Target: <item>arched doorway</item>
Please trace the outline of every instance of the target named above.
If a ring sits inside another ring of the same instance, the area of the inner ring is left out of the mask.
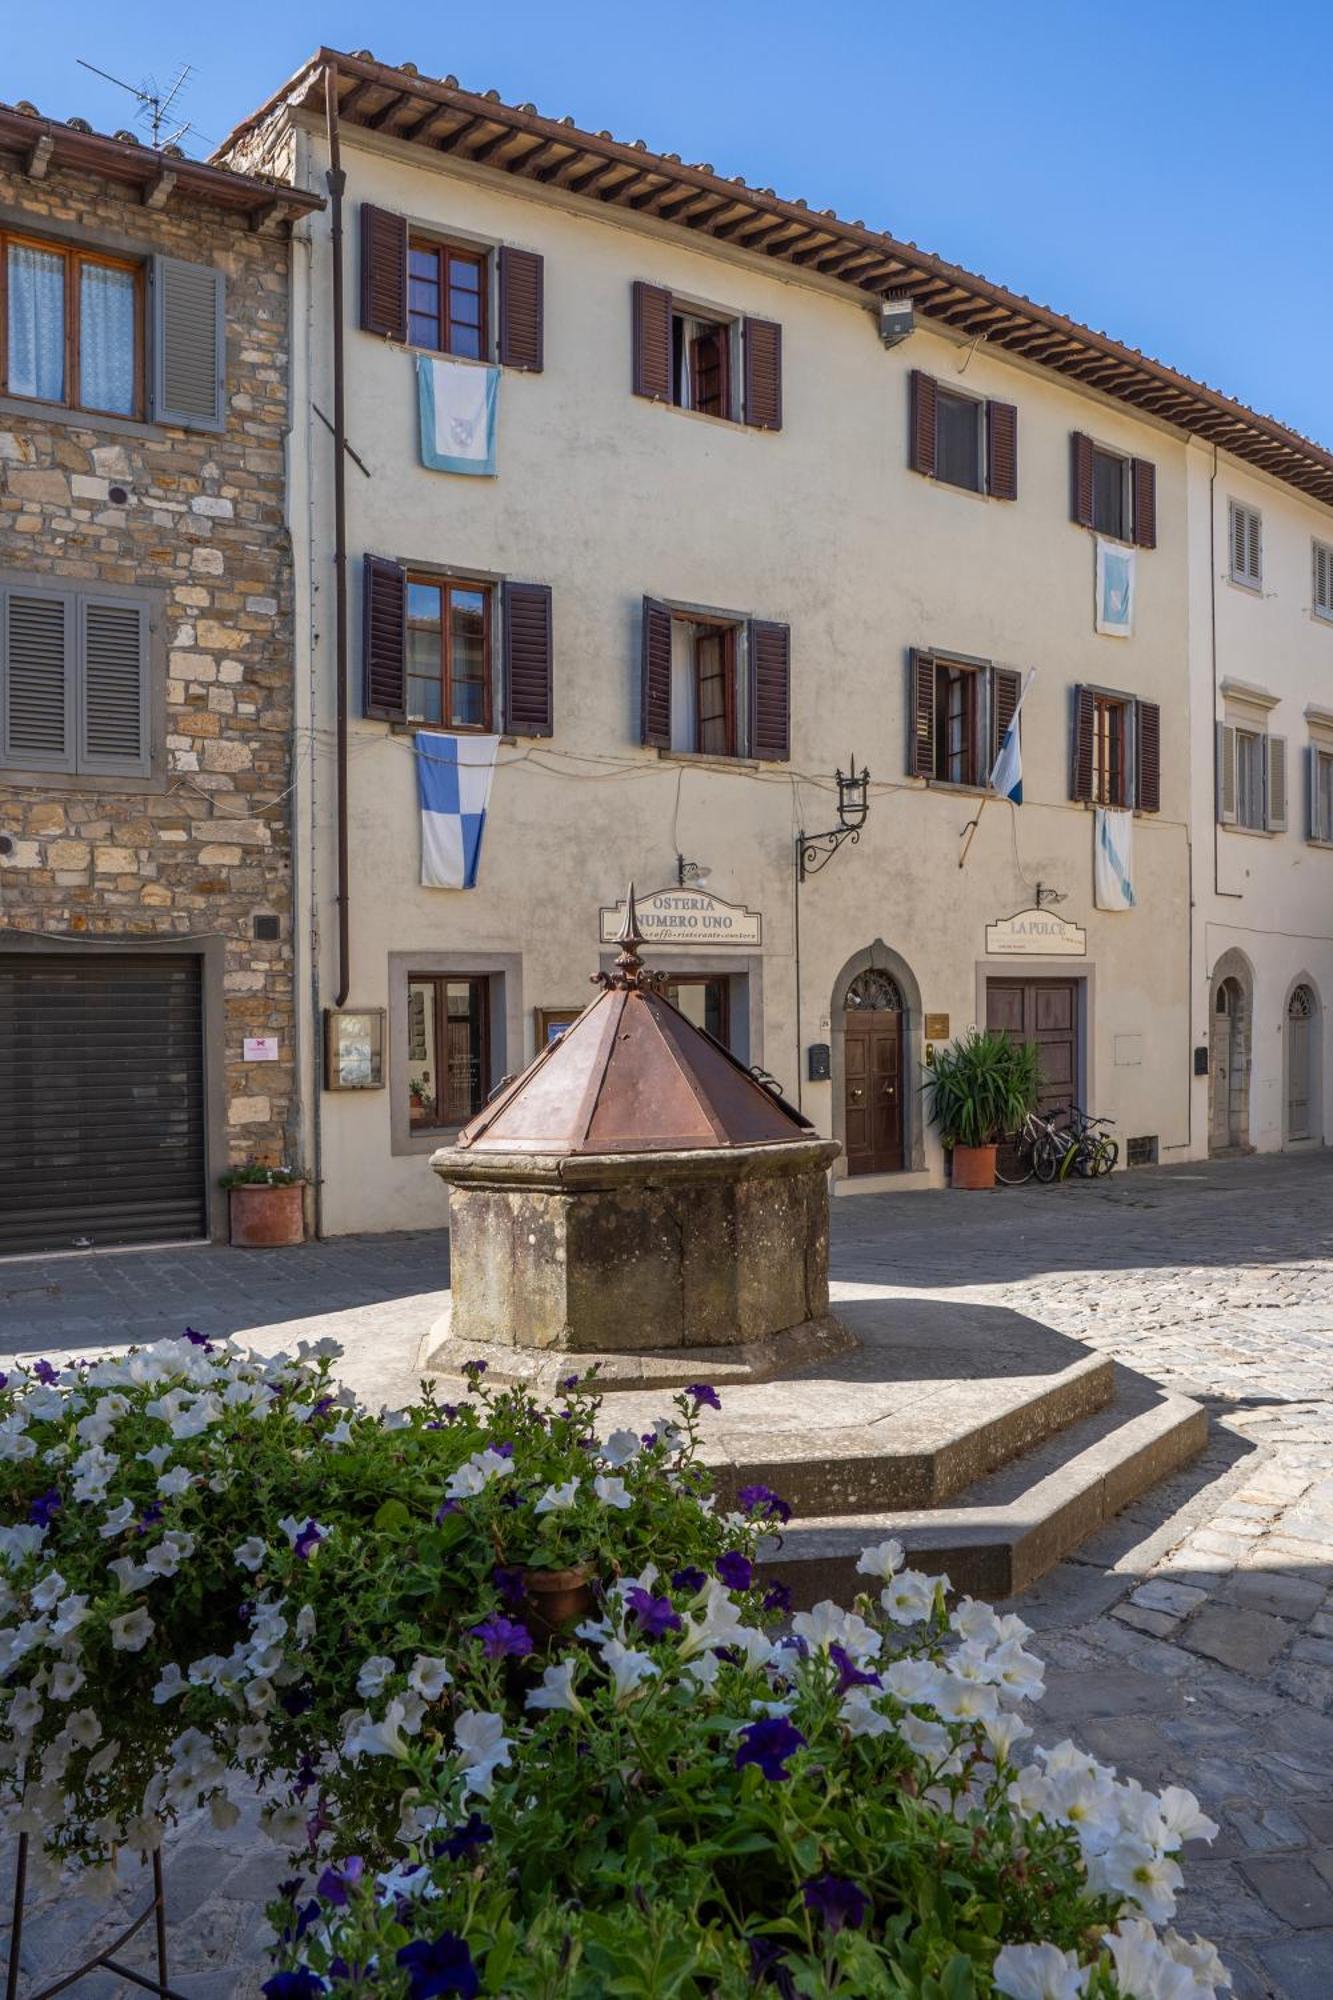
[[[1210,1032],[1209,1147],[1215,1153],[1244,1149],[1249,1146],[1250,985],[1240,964],[1231,970],[1225,961],[1219,965],[1214,980]]]
[[[1311,985],[1303,980],[1293,988],[1287,1003],[1285,1026],[1285,1065],[1286,1099],[1285,1137],[1288,1144],[1299,1144],[1319,1139],[1321,1131],[1319,1096],[1319,1005]]]
[[[900,986],[886,969],[871,966],[857,975],[846,988],[843,1025],[844,1123],[847,1172],[852,1175],[900,1171],[905,1164],[905,1112],[904,1067],[906,1010]]]

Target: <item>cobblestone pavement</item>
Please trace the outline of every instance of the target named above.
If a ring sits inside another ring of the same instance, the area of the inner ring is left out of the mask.
[[[1003,1192],[987,1199],[942,1193],[846,1198],[834,1203],[834,1276],[924,1295],[1010,1306],[1100,1348],[1161,1383],[1200,1397],[1214,1418],[1210,1447],[1186,1472],[1157,1488],[1019,1602],[1050,1665],[1040,1733],[1070,1734],[1144,1784],[1188,1783],[1223,1827],[1218,1842],[1188,1855],[1180,1922],[1221,1942],[1241,2000],[1333,2000],[1333,1155],[1220,1163],[1119,1176],[1107,1184]],[[0,1263],[0,1350],[28,1353],[100,1350],[192,1324],[272,1348],[331,1331],[347,1345],[346,1379],[376,1401],[405,1399],[418,1341],[439,1309],[446,1259],[442,1237],[422,1233],[255,1254],[208,1249]],[[180,1829],[167,1860],[173,1982],[190,2000],[246,1999],[259,1991],[263,1899],[277,1869],[249,1821],[222,1837],[197,1824]],[[24,1953],[25,1971],[51,1978],[86,1950],[92,1920],[73,1902],[33,1910]],[[94,2000],[129,1994],[115,1976],[99,1975],[76,1990]]]

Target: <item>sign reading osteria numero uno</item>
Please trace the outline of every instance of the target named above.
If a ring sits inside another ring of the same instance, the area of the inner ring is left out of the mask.
[[[1086,930],[1044,909],[1030,908],[986,927],[986,950],[988,955],[1086,956]]]
[[[760,945],[762,940],[762,914],[729,903],[698,888],[669,888],[647,896],[636,896],[637,921],[646,942],[657,945]],[[626,905],[622,903],[600,909],[600,936],[603,943],[613,942],[624,922]]]

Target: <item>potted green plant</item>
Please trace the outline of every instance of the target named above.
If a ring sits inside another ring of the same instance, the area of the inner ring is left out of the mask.
[[[1020,1127],[1037,1100],[1037,1058],[1035,1045],[1011,1039],[1002,1032],[973,1028],[940,1050],[927,1068],[924,1084],[930,1116],[938,1124],[945,1147],[952,1150],[952,1186],[964,1189],[989,1189],[994,1186],[997,1143]]]
[[[304,1241],[304,1181],[290,1168],[251,1164],[229,1170],[220,1177],[220,1184],[229,1194],[230,1243],[237,1247],[289,1247]]]

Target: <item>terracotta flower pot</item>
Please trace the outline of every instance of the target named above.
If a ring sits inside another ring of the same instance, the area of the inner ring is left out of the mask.
[[[525,1569],[522,1582],[524,1605],[530,1623],[537,1632],[548,1637],[554,1636],[581,1618],[591,1615],[596,1606],[590,1573],[585,1566],[561,1570]]]
[[[236,1247],[286,1247],[300,1244],[304,1239],[304,1186],[298,1183],[281,1185],[243,1184],[229,1189],[230,1242]]]
[[[972,1191],[993,1189],[996,1183],[996,1167],[997,1145],[973,1147],[956,1144],[952,1151],[952,1184],[954,1188]]]

